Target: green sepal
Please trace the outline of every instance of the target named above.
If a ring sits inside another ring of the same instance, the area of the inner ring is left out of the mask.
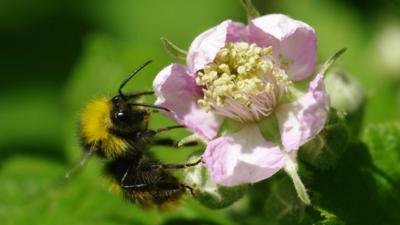
[[[167,39],[163,37],[160,38],[160,39],[166,50],[169,55],[175,60],[180,62],[181,61],[185,62],[187,55],[187,51],[184,50],[180,48]]]
[[[293,85],[289,86],[290,94],[283,97],[285,98],[281,100],[281,103],[289,103],[294,101],[302,96],[308,92],[310,83],[315,77],[317,75],[315,74],[311,76],[310,76],[303,80],[293,82]],[[334,53],[322,66],[321,65],[318,74],[320,74],[325,75],[330,69],[334,64],[339,57],[346,51],[346,47]]]
[[[227,117],[225,117],[220,127],[218,132],[218,136],[222,136],[225,134],[232,134],[240,131],[245,125],[245,124],[239,121],[231,119]]]
[[[198,166],[189,168],[185,172],[185,184],[186,184],[193,188],[195,195],[196,200],[206,207],[212,209],[220,209],[225,208],[231,205],[244,196],[247,191],[248,185],[240,185],[231,187],[221,186],[213,182],[209,173],[206,167],[202,166]],[[200,153],[196,153],[189,158],[189,161],[198,159],[200,157]]]
[[[257,124],[263,137],[270,142],[277,144],[280,144],[281,142],[281,138],[280,134],[278,121],[275,115],[276,114],[273,114],[269,116],[260,120]]]
[[[325,75],[336,61],[347,49],[348,48],[342,48],[331,56],[323,65],[321,71],[320,69],[320,74]]]
[[[259,17],[260,15],[259,11],[256,8],[253,4],[251,0],[241,0],[241,2],[246,11],[247,17],[249,22],[253,19]]]

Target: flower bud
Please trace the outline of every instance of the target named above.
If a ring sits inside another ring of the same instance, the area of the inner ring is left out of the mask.
[[[203,166],[198,166],[189,168],[185,172],[185,183],[193,188],[197,200],[202,204],[208,208],[214,209],[218,209],[225,208],[231,205],[241,198],[245,193],[247,189],[247,185],[243,185],[231,187],[226,187],[218,185],[212,181],[211,177],[207,169]],[[200,154],[195,154],[189,158],[189,161],[198,159]]]
[[[366,95],[363,89],[359,83],[355,78],[348,74],[342,69],[338,68],[333,68],[329,73],[325,81],[326,88],[331,100],[331,106],[336,109],[337,113],[346,123],[347,128],[350,139],[355,140],[357,139],[361,129],[362,120],[366,101]]]
[[[355,113],[364,107],[365,101],[365,93],[358,81],[344,71],[340,68],[334,67],[327,75],[325,81],[326,88],[328,93],[330,97],[332,107],[347,114]]]

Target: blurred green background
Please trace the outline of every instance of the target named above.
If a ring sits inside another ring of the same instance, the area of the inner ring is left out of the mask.
[[[53,182],[59,177],[79,158],[81,151],[77,143],[77,116],[84,105],[93,98],[100,95],[113,95],[121,82],[135,67],[149,59],[155,61],[130,83],[125,90],[151,90],[151,83],[157,72],[172,61],[164,50],[159,38],[166,37],[182,48],[188,48],[192,40],[201,32],[228,18],[246,23],[246,16],[239,0],[208,0],[196,1],[174,0],[165,1],[125,0],[114,1],[98,0],[77,1],[57,0],[1,0],[0,5],[0,206],[0,224],[189,224],[237,224],[235,217],[226,216],[241,205],[222,210],[210,210],[189,198],[177,209],[161,213],[154,209],[146,211],[124,202],[121,197],[109,191],[101,175],[101,161],[91,160],[81,174],[66,185],[56,187]],[[348,51],[339,61],[343,68],[359,80],[367,93],[368,101],[364,118],[364,125],[400,120],[400,0],[367,1],[353,0],[323,1],[319,0],[277,1],[256,0],[255,4],[262,14],[277,12],[287,14],[297,19],[302,20],[314,27],[317,33],[319,63],[323,61],[340,48],[347,47]],[[155,149],[160,158],[169,162],[181,162],[193,150]],[[174,123],[156,114],[152,126],[159,127]],[[183,138],[186,132],[174,132],[174,136]],[[172,151],[176,151],[173,157],[168,157]]]

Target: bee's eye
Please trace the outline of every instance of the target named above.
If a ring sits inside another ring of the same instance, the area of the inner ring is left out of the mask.
[[[130,126],[134,126],[140,123],[141,124],[144,120],[147,114],[144,112],[140,111],[136,111],[124,109],[119,109],[121,110],[116,110],[112,115],[112,119],[114,123],[118,126],[123,127]]]
[[[120,98],[119,97],[119,96],[116,96],[112,98],[112,103],[115,105],[119,105]]]
[[[122,121],[126,120],[127,116],[126,113],[123,112],[123,111],[119,111],[114,113],[114,118],[118,120],[118,121]]]

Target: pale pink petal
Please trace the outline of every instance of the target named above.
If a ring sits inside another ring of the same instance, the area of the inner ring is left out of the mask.
[[[291,80],[302,80],[312,74],[316,61],[316,37],[314,29],[308,25],[300,21],[295,20],[285,15],[279,14],[273,14],[265,16],[259,17],[251,21],[249,25],[249,42],[255,43],[261,46],[272,46],[273,50],[273,54],[283,67],[287,69],[287,72]]]
[[[298,150],[300,146],[305,143],[321,131],[327,119],[329,108],[329,98],[325,90],[323,80],[323,76],[319,73],[310,84],[308,92],[304,95],[294,102],[279,106],[276,110],[276,115],[278,119],[282,143],[286,150]]]
[[[228,42],[236,42],[242,40],[244,37],[246,28],[243,24],[231,21],[232,20],[226,20],[220,24],[204,32],[194,39],[189,49],[187,59],[187,63],[190,73],[193,74],[199,70],[200,70],[206,65],[213,61],[216,55],[221,48]]]
[[[171,64],[158,73],[154,81],[153,86],[157,99],[155,104],[161,106],[168,108],[172,112],[166,112],[162,110],[166,115],[176,120],[180,124],[185,125],[189,130],[211,140],[216,135],[221,122],[222,118],[210,112],[207,112],[198,106],[196,102],[201,96],[202,92],[200,88],[196,86],[194,78],[187,73],[186,68],[178,64]]]
[[[211,174],[213,181],[221,185],[228,186],[233,186],[245,183],[254,183],[267,178],[273,175],[285,165],[285,157],[278,145],[269,142],[264,139],[256,125],[252,124],[247,126],[235,134],[231,134],[220,137],[209,142],[203,155],[202,159]]]

